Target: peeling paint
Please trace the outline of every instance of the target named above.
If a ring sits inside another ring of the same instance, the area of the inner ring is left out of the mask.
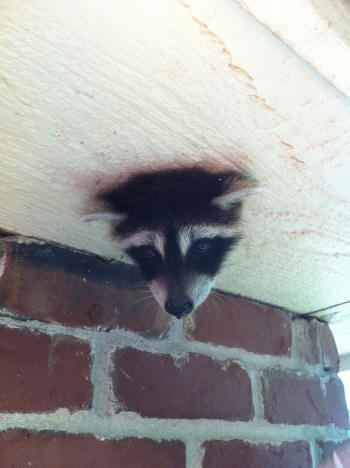
[[[282,140],[281,139],[281,143],[285,146],[286,146],[291,149],[294,149],[294,146],[293,145],[286,142]]]
[[[296,156],[291,155],[287,157],[290,157],[288,158],[300,164],[305,165],[305,162],[297,158]]]
[[[252,82],[254,79],[248,72],[241,67],[233,64],[233,60],[231,52],[228,49],[224,41],[217,35],[210,30],[207,24],[201,21],[192,15],[192,19],[204,29],[201,32],[209,35],[214,38],[216,43],[223,46],[221,52],[229,57],[229,61],[228,66],[231,70],[247,78]],[[269,110],[274,110],[273,108],[267,105],[264,99],[260,98]],[[255,90],[256,90],[255,86],[251,83],[247,83],[248,86]]]
[[[277,112],[276,109],[271,106],[270,106],[267,104],[265,99],[260,97],[261,96],[255,95],[249,95],[250,99],[262,105],[264,108],[273,112]]]
[[[75,89],[75,93],[79,95],[84,95],[92,99],[94,99],[94,96],[90,94],[85,91],[80,91],[82,90]]]
[[[254,81],[254,78],[245,70],[243,68],[233,64],[234,63],[229,63],[229,66],[232,70],[241,74],[248,78],[250,81]],[[253,87],[255,89],[256,89],[254,85]]]
[[[8,87],[12,87],[11,83],[2,75],[0,75],[0,80],[4,82]]]

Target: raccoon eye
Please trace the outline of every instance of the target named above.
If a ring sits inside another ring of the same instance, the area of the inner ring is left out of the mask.
[[[149,246],[144,246],[146,247],[141,247],[139,250],[139,256],[143,258],[149,260],[155,259],[159,254],[158,253],[155,249]]]
[[[210,241],[206,239],[202,239],[198,241],[193,245],[193,252],[198,255],[201,255],[205,253],[209,250],[210,246]]]

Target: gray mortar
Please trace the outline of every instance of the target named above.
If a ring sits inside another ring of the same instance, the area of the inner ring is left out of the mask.
[[[347,432],[332,425],[326,426],[270,424],[263,419],[263,407],[260,377],[262,368],[280,368],[303,374],[318,376],[324,382],[338,374],[323,371],[322,365],[309,365],[302,362],[292,349],[292,357],[278,357],[266,355],[257,355],[241,349],[189,341],[183,336],[182,322],[174,319],[165,338],[144,338],[136,333],[125,330],[113,330],[108,332],[43,323],[36,320],[19,320],[9,310],[1,309],[0,323],[10,328],[27,329],[51,335],[67,335],[88,341],[91,345],[93,358],[91,376],[94,392],[92,409],[71,413],[65,408],[52,413],[18,414],[20,413],[0,414],[0,430],[19,428],[35,430],[63,431],[74,434],[91,434],[100,439],[118,439],[126,437],[149,438],[156,440],[181,440],[186,444],[187,456],[187,468],[199,468],[203,453],[201,445],[204,441],[213,439],[222,440],[242,439],[252,443],[280,444],[286,442],[305,440],[309,441],[314,467],[320,461],[320,451],[316,443],[316,439],[333,441],[339,443],[347,438]],[[189,353],[197,353],[208,356],[223,363],[228,359],[236,361],[247,370],[251,378],[255,413],[254,420],[247,422],[235,422],[219,420],[195,419],[197,420],[144,418],[133,412],[122,411],[116,414],[122,405],[116,401],[111,385],[112,355],[115,350],[128,346],[155,354],[162,353],[171,354],[179,367]]]

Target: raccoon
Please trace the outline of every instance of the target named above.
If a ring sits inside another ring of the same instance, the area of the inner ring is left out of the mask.
[[[192,312],[207,298],[225,258],[231,249],[236,245],[240,238],[237,226],[240,216],[243,198],[259,191],[256,181],[237,171],[228,171],[217,173],[212,173],[200,168],[185,168],[187,169],[162,170],[150,173],[141,173],[134,176],[121,185],[97,195],[97,199],[108,211],[85,216],[82,221],[108,220],[112,225],[112,232],[119,245],[141,269],[144,278],[158,303],[171,315],[180,318]]]

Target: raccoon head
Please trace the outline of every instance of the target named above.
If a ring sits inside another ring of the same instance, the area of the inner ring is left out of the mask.
[[[196,309],[208,296],[225,258],[230,250],[240,238],[237,228],[243,197],[258,191],[255,181],[242,174],[235,171],[213,174],[201,169],[179,169],[136,175],[120,186],[99,195],[98,199],[108,207],[108,211],[83,217],[83,221],[106,220],[112,222],[112,232],[119,245],[140,268],[157,302],[170,314],[180,318]]]

